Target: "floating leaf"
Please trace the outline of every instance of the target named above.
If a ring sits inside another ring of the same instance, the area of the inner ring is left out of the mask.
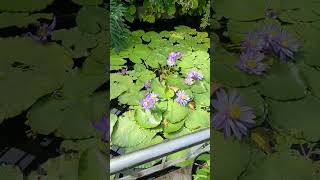
[[[186,121],[182,121],[177,123],[171,123],[166,120],[164,120],[163,124],[164,128],[164,132],[167,133],[172,133],[177,131],[181,129],[183,126],[185,122]]]
[[[113,144],[122,147],[133,147],[146,142],[150,141],[155,134],[156,133],[151,133],[150,131],[142,129],[137,125],[134,119],[134,111],[127,111],[122,115],[118,118],[118,122],[114,128],[113,130],[112,139]]]
[[[284,100],[297,99],[305,96],[306,85],[300,76],[300,73],[296,66],[290,63],[277,63],[279,64],[274,64],[269,74],[261,83],[258,87],[260,92],[264,95],[278,100]]]
[[[41,13],[29,15],[28,13],[18,13],[4,12],[0,14],[0,28],[5,28],[15,26],[20,28],[25,27],[26,27],[30,24],[39,24],[38,19],[44,18],[45,19],[52,19],[52,14],[45,14]]]
[[[89,49],[93,48],[97,46],[97,37],[91,34],[86,33],[82,32],[76,27],[77,28],[67,29],[62,29],[54,31],[53,38],[52,36],[53,39],[58,41],[62,41],[62,45],[68,49],[72,54],[74,58],[78,58],[89,55]]]
[[[23,180],[23,175],[19,168],[12,165],[6,165],[2,164],[1,166],[0,164],[0,170],[1,178],[11,180]]]
[[[152,128],[156,127],[161,124],[162,119],[162,115],[159,113],[152,113],[149,110],[145,111],[141,109],[137,109],[135,112],[135,119],[140,126],[144,128]]]
[[[193,130],[201,128],[205,128],[209,127],[210,123],[210,114],[208,112],[201,110],[196,110],[192,112],[191,112],[189,116],[187,117],[185,122],[185,126],[191,130]]]
[[[265,2],[263,1],[258,1],[244,0],[240,1],[234,0],[216,0],[213,7],[216,13],[225,16],[225,17],[240,20],[252,20],[259,19],[264,17]]]
[[[317,78],[318,77],[320,76],[320,71],[317,70],[311,67],[305,66],[302,69],[303,76],[304,76],[308,85],[310,89],[313,94],[314,95],[320,98],[320,85]]]
[[[74,2],[80,5],[98,5],[102,4],[103,0],[71,0]]]
[[[256,165],[256,167],[253,167],[248,170],[243,177],[239,178],[241,180],[249,180],[260,179],[258,180],[282,179],[299,180],[303,179],[314,180],[319,179],[314,175],[314,171],[312,163],[310,160],[302,159],[302,157],[297,157],[286,152],[277,153],[270,156],[263,161]]]
[[[39,98],[61,87],[64,81],[65,71],[69,71],[72,67],[72,60],[66,54],[63,48],[54,43],[50,43],[45,46],[43,46],[30,40],[18,38],[7,38],[5,39],[0,39],[0,71],[2,74],[2,78],[0,78],[1,89],[0,92],[2,94],[0,98],[0,121],[7,118],[17,115],[28,108]]]
[[[64,97],[69,98],[85,97],[90,95],[99,87],[104,83],[106,82],[106,76],[105,74],[98,76],[92,76],[86,75],[79,70],[80,69],[76,69],[68,73],[68,74],[62,90],[63,94]]]
[[[100,7],[94,6],[84,6],[78,13],[77,18],[76,16],[76,21],[79,28],[82,32],[90,33],[91,34],[95,34],[105,30],[107,30],[108,24],[108,14],[106,9]]]
[[[117,74],[113,73],[111,74],[110,75],[110,98],[111,100],[118,97],[120,95],[124,92],[128,90],[131,86],[133,86],[132,78],[129,76],[124,76],[120,74]]]
[[[77,154],[67,155],[63,155],[53,158],[50,159],[40,166],[43,171],[45,171],[45,175],[44,173],[39,173],[36,171],[31,172],[28,176],[27,179],[28,180],[42,179],[50,177],[50,179],[71,180],[78,180],[78,173],[79,155]]]
[[[96,120],[97,117],[101,117],[107,108],[105,101],[105,93],[99,93],[91,97],[87,97],[76,99],[68,100],[70,99],[63,100],[47,99],[43,99],[32,106],[31,110],[29,111],[27,116],[29,120],[28,123],[31,127],[34,132],[47,135],[53,132],[58,136],[67,139],[76,139],[87,138],[93,136],[95,131],[92,125],[92,120]]]
[[[108,162],[107,157],[108,156],[103,156],[101,152],[100,152],[96,149],[90,149],[83,152],[81,153],[79,161],[79,166],[78,170],[79,176],[79,180],[96,179],[106,179],[108,176],[105,172],[106,167],[107,169],[106,163]]]
[[[168,108],[164,115],[164,119],[165,118],[172,123],[176,123],[181,121],[187,116],[188,112],[188,108],[185,106],[181,105],[176,102],[172,100],[169,100],[168,103]]]
[[[320,122],[317,120],[320,115],[319,109],[318,108],[320,104],[319,100],[311,96],[307,96],[307,97],[301,100],[287,102],[269,101],[270,107],[270,123],[275,127],[282,128],[280,129],[288,130],[297,135],[307,139],[311,141],[316,141],[320,138],[318,129]]]
[[[221,179],[236,180],[240,174],[244,171],[249,162],[250,162],[251,150],[250,146],[244,142],[231,138],[225,140],[221,132],[215,132],[213,137],[211,141],[215,147],[212,152],[213,156],[212,161],[216,163],[215,170],[213,174],[214,179]]]
[[[55,0],[44,0],[40,1],[28,0],[20,1],[22,0],[1,0],[0,3],[0,11],[20,12],[29,12],[38,11],[43,9],[47,6],[51,4]]]

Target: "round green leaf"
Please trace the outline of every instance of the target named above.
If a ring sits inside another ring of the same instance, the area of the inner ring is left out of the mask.
[[[106,9],[100,7],[94,6],[84,6],[78,13],[76,20],[78,26],[81,31],[86,32],[91,34],[95,34],[107,29],[108,25],[108,13]]]
[[[149,110],[143,111],[145,110],[139,109],[138,108],[135,112],[135,119],[140,126],[144,128],[152,128],[156,127],[161,124],[162,119],[162,115],[160,113],[152,112]]]
[[[18,167],[16,167],[12,165],[7,165],[3,164],[1,165],[0,166],[0,170],[1,178],[7,180],[23,180],[23,175]]]
[[[29,12],[38,11],[43,9],[47,6],[51,4],[55,0],[43,0],[39,1],[31,0],[23,0],[25,1],[17,0],[1,0],[0,3],[0,11],[20,12]]]
[[[296,66],[290,63],[276,63],[278,64],[274,64],[268,75],[261,83],[258,87],[259,91],[264,95],[278,100],[284,100],[297,99],[305,96],[305,93],[306,87],[305,83],[300,76],[300,73]]]
[[[116,145],[120,147],[133,147],[145,142],[150,141],[155,134],[156,133],[151,133],[150,131],[142,129],[137,125],[135,120],[134,117],[134,111],[128,111],[118,118],[118,123],[114,126],[113,133],[111,138],[114,145]]]
[[[287,102],[269,101],[270,109],[270,114],[269,116],[271,125],[282,129],[287,130],[297,135],[297,136],[305,138],[311,141],[317,141],[320,137],[318,127],[320,126],[320,122],[317,118],[320,116],[320,112],[318,107],[320,106],[320,101],[312,96],[308,96],[301,100]]]
[[[72,59],[68,56],[63,48],[54,43],[50,43],[45,46],[34,42],[28,39],[14,38],[7,38],[5,39],[0,39],[0,71],[2,75],[0,82],[1,87],[0,92],[2,95],[0,97],[0,122],[4,119],[20,114],[24,110],[28,108],[39,98],[61,87],[64,80],[65,72],[71,70],[72,66]]]
[[[182,122],[174,123],[167,122],[167,124],[164,124],[164,132],[167,133],[172,133],[177,131],[181,129],[185,122],[186,121],[180,121]]]
[[[132,85],[133,87],[133,82],[131,77],[129,76],[124,76],[120,74],[112,73],[110,75],[110,98],[111,100],[116,98],[124,92],[128,90]]]
[[[256,164],[256,166],[251,168],[247,171],[243,177],[239,178],[241,180],[253,180],[257,179],[262,180],[283,180],[281,179],[299,180],[306,179],[311,180],[315,180],[319,179],[315,175],[315,170],[313,167],[312,161],[301,158],[303,157],[298,157],[285,152],[286,153],[277,153],[270,156],[261,162]]]
[[[98,5],[102,4],[103,0],[71,0],[74,2],[80,5]]]
[[[107,164],[106,164],[108,161],[106,156],[103,156],[101,152],[100,152],[96,149],[90,149],[81,153],[79,161],[79,166],[78,170],[79,174],[79,180],[96,179],[105,179],[109,176],[105,173],[107,166]]]
[[[189,116],[186,118],[185,125],[188,129],[193,130],[201,128],[206,128],[210,126],[210,114],[208,112],[201,110],[196,110],[192,112],[191,112]]]
[[[242,141],[239,141],[233,138],[224,139],[223,134],[219,132],[215,132],[213,137],[211,137],[211,143],[213,143],[215,147],[212,151],[213,156],[212,157],[212,161],[215,162],[215,173],[212,174],[214,179],[236,180],[246,168],[246,167],[250,161],[251,148],[248,144]]]
[[[188,112],[188,108],[185,106],[181,105],[176,102],[172,100],[169,100],[168,103],[168,108],[164,115],[164,118],[168,120],[168,121],[172,123],[176,123],[181,121],[187,116]]]

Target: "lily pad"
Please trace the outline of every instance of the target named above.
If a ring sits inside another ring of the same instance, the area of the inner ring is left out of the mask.
[[[102,93],[98,93],[91,97],[87,97],[75,99],[56,100],[52,98],[48,99],[43,99],[37,102],[30,110],[27,115],[28,119],[28,123],[31,127],[34,132],[46,135],[55,132],[56,136],[62,137],[66,139],[79,139],[86,138],[94,136],[94,129],[92,125],[91,121],[96,119],[97,117],[101,117],[107,108],[107,106],[104,102],[104,98],[106,94]],[[98,103],[102,101],[104,103]]]
[[[162,115],[159,113],[151,113],[150,109],[145,111],[141,109],[137,109],[135,112],[135,119],[140,126],[144,128],[152,128],[156,127],[161,124],[162,119]]]
[[[128,90],[132,85],[133,87],[133,82],[131,77],[129,76],[124,76],[120,74],[111,73],[110,76],[110,98],[111,100],[118,97],[120,95],[124,92]]]
[[[28,13],[18,13],[4,12],[0,14],[0,28],[5,28],[15,26],[20,28],[25,27],[26,27],[30,24],[39,24],[38,20],[42,18],[47,19],[52,19],[52,14],[45,14],[41,13],[29,15]]]
[[[100,7],[94,6],[84,6],[78,13],[76,20],[78,26],[81,31],[84,32],[92,34],[96,34],[105,30],[107,30],[108,24],[108,11],[105,9]]]
[[[299,137],[301,137],[311,141],[317,141],[320,137],[318,129],[320,125],[320,121],[319,123],[318,118],[320,115],[319,109],[320,101],[310,95],[305,98],[300,100],[287,102],[269,101],[270,109],[270,114],[269,116],[271,125],[289,131],[294,134],[295,134]]]
[[[305,83],[301,77],[301,76],[299,71],[295,65],[291,63],[278,63],[273,65],[272,69],[270,69],[269,75],[264,79],[258,87],[259,91],[264,95],[271,98],[279,100],[289,100],[301,98],[305,96],[306,94],[306,87]]]
[[[44,46],[27,39],[15,38],[7,38],[5,39],[0,39],[0,71],[2,75],[0,79],[1,88],[0,93],[2,94],[0,98],[0,122],[4,119],[17,115],[28,108],[39,98],[61,87],[64,80],[65,72],[71,70],[72,66],[72,59],[68,56],[63,48],[54,43],[50,43]]]
[[[98,5],[102,4],[103,0],[71,0],[74,2],[80,5]]]
[[[23,180],[23,175],[19,168],[15,166],[11,165],[6,165],[2,164],[1,166],[0,164],[0,170],[1,178],[11,180]]]
[[[251,151],[251,147],[243,141],[238,141],[234,138],[224,139],[223,135],[219,132],[215,132],[213,137],[211,139],[211,143],[213,143],[215,147],[212,151],[213,156],[212,157],[212,161],[215,162],[215,173],[213,173],[214,179],[221,179],[236,180],[245,169],[247,165],[248,165],[250,161]]]
[[[315,170],[311,160],[303,159],[302,157],[298,157],[287,152],[283,152],[281,153],[277,153],[270,156],[263,161],[259,163],[254,167],[250,168],[240,180],[252,180],[256,179],[263,180],[271,180],[269,179],[278,180],[284,179],[297,180],[306,179],[311,180],[315,180],[319,179],[315,175]]]
[[[127,111],[122,115],[118,118],[118,122],[114,128],[113,130],[112,139],[113,144],[118,146],[120,147],[124,147],[128,148],[129,147],[133,147],[151,140],[155,134],[147,130],[140,128],[136,123],[134,117],[134,111]]]
[[[210,114],[208,112],[201,110],[196,110],[192,112],[191,112],[189,116],[188,117],[185,122],[185,126],[191,130],[195,130],[200,128],[200,129],[209,127],[210,125]]]
[[[176,123],[182,121],[188,114],[188,108],[185,106],[181,105],[176,102],[172,100],[169,100],[168,103],[168,108],[166,112],[164,114],[164,118],[165,118],[172,123]]]
[[[51,4],[55,0],[45,0],[41,1],[27,0],[22,1],[20,0],[1,0],[0,3],[0,11],[20,12],[29,12],[38,11],[43,9],[47,6]]]

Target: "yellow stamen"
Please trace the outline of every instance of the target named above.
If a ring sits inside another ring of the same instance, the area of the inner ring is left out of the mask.
[[[239,105],[237,104],[232,104],[229,109],[230,115],[232,119],[237,119],[235,120],[240,119],[241,111],[241,109]]]
[[[249,59],[245,61],[246,66],[247,66],[254,69],[255,68],[257,67],[257,62],[254,60]]]
[[[186,97],[183,93],[181,96],[181,99],[185,100],[186,98]]]

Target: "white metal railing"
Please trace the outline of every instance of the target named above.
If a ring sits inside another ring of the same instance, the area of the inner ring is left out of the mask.
[[[192,147],[197,145],[202,144],[210,139],[210,129],[208,128],[187,135],[163,142],[131,153],[122,155],[118,157],[115,157],[110,160],[110,174],[115,174],[129,169],[153,160],[158,159],[173,153]],[[162,164],[162,168],[166,168],[174,162],[167,162]],[[194,154],[184,159],[183,158],[178,162],[185,160],[194,156]],[[157,170],[160,166],[159,167],[155,166],[153,171]]]

